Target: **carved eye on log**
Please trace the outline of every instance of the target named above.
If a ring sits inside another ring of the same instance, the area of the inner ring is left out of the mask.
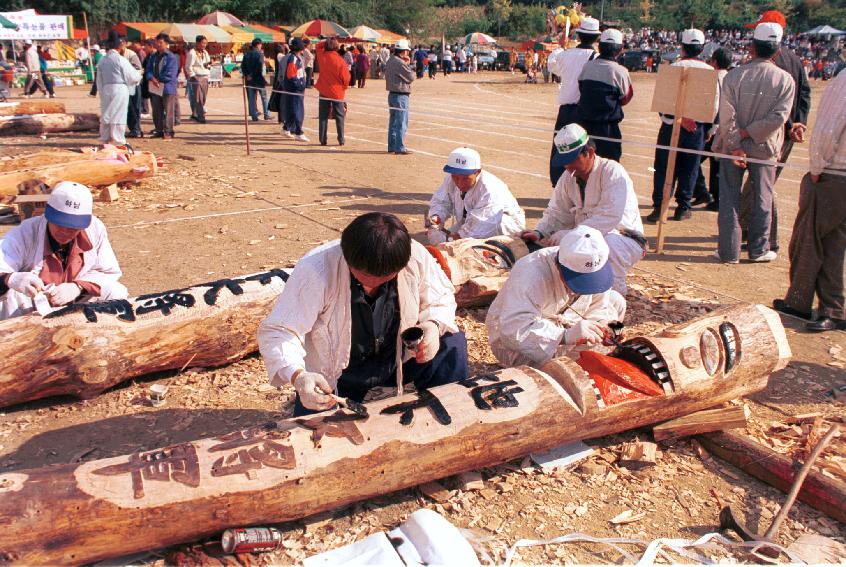
[[[720,347],[720,340],[717,335],[711,328],[705,330],[700,338],[700,351],[704,369],[709,376],[714,376],[721,367],[722,359],[722,351]]]
[[[726,322],[721,324],[719,328],[720,335],[726,354],[724,371],[726,375],[740,362],[741,354],[741,340],[737,328],[731,323]]]

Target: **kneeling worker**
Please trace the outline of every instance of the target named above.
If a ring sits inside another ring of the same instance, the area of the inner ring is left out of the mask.
[[[440,267],[422,245],[412,240],[404,224],[394,215],[374,212],[359,216],[344,230],[340,239],[314,249],[298,262],[270,314],[259,326],[258,343],[272,384],[278,387],[290,382],[297,392],[294,414],[298,416],[331,409],[335,404],[332,393],[361,402],[372,387],[395,385],[401,393],[403,383],[412,381],[419,390],[466,379],[468,374],[466,337],[456,326],[454,288]],[[412,356],[404,356],[400,334],[411,327],[422,329],[422,339]]]
[[[541,220],[534,231],[524,231],[521,235],[524,240],[550,246],[558,245],[564,236],[579,226],[588,226],[597,230],[604,236],[610,250],[609,262],[614,275],[613,289],[622,294],[626,293],[626,275],[629,269],[645,255],[646,240],[643,234],[643,226],[632,181],[625,169],[619,162],[597,156],[594,142],[579,124],[570,124],[560,130],[555,137],[556,154],[552,163],[565,167],[566,171],[560,178]]]
[[[65,181],[57,184],[50,194],[44,215],[25,220],[18,226],[12,229],[0,243],[0,320],[32,312],[35,308],[33,300],[39,293],[44,292],[51,306],[57,307],[80,301],[124,299],[128,296],[127,289],[118,281],[122,274],[102,222],[92,215],[92,197],[89,189],[78,183]]]
[[[559,246],[542,249],[519,260],[514,266],[508,279],[489,309],[486,322],[490,344],[494,354],[504,366],[528,365],[540,367],[553,358],[571,353],[576,348],[597,346],[611,333],[607,323],[623,320],[626,308],[625,298],[611,289],[613,274],[608,261],[609,248],[601,233],[587,226],[578,226],[563,237]]]
[[[480,155],[470,148],[463,147],[455,150],[448,156],[448,162],[442,170],[448,174],[432,198],[426,220],[430,243],[434,245],[450,239],[471,238],[483,239],[501,235],[519,235],[525,228],[525,215],[506,184],[490,172],[482,169]],[[450,229],[445,229],[445,223],[451,218],[455,218]]]

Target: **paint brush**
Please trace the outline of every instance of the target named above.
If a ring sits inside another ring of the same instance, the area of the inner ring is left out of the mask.
[[[331,393],[325,392],[318,387],[315,387],[315,391],[318,393],[327,395],[333,399],[340,407],[347,409],[360,417],[365,418],[369,417],[369,413],[366,406],[362,404],[346,398]]]

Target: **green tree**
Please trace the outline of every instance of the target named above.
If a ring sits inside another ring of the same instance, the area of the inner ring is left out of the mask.
[[[489,6],[489,10],[497,24],[497,35],[501,35],[502,23],[508,20],[512,13],[513,8],[511,0],[490,0]]]

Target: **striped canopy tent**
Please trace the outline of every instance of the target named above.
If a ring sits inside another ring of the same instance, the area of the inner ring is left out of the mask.
[[[172,41],[189,43],[193,43],[198,35],[204,35],[210,43],[232,43],[232,36],[217,26],[211,25],[203,25],[188,23],[173,23],[165,27],[162,31],[170,36]]]
[[[229,34],[232,39],[232,43],[243,44],[251,42],[255,36],[253,32],[247,31],[242,26],[225,25],[221,25],[220,28],[224,31]]]
[[[377,29],[376,31],[380,34],[380,38],[376,41],[381,44],[394,44],[401,39],[407,39],[406,37],[384,29]]]
[[[479,32],[469,33],[465,38],[464,43],[467,45],[492,45],[496,43],[495,39],[489,35]]]
[[[169,24],[161,22],[156,23],[152,22],[121,22],[112,27],[121,35],[125,37],[129,40],[134,41],[141,41],[153,38],[165,28]]]
[[[359,25],[349,30],[351,38],[369,42],[377,42],[382,35],[374,29],[364,25]]]
[[[248,30],[255,34],[255,37],[260,37],[264,43],[275,42],[286,42],[286,36],[284,32],[256,23],[248,23],[243,26],[243,30]]]
[[[222,26],[226,25],[237,26],[243,26],[245,23],[232,14],[224,11],[214,11],[204,16],[197,21],[196,24]]]
[[[350,33],[337,23],[325,20],[316,19],[305,23],[295,29],[290,33],[294,37],[307,37],[311,38],[335,36],[342,38],[350,38]]]

